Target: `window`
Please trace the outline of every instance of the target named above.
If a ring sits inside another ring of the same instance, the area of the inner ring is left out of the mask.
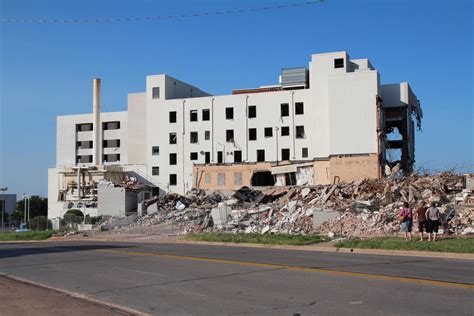
[[[224,186],[225,184],[225,173],[218,173],[218,185],[220,186]]]
[[[203,109],[202,112],[202,120],[205,121],[209,121],[210,119],[210,110],[208,109]]]
[[[228,107],[230,108],[226,108],[226,118],[227,120],[231,120],[234,119],[234,112],[232,107]]]
[[[196,152],[191,152],[190,155],[190,160],[194,161],[197,160],[198,160],[198,153]]]
[[[281,149],[281,158],[283,161],[288,160],[290,160],[290,149],[286,148],[282,148],[284,149]]]
[[[198,143],[198,132],[190,132],[190,143]]]
[[[76,163],[92,163],[93,160],[93,156],[91,155],[84,155],[80,156],[77,156],[76,159]]]
[[[170,186],[175,186],[177,183],[177,175],[175,174],[170,174],[169,177],[169,182]]]
[[[152,146],[152,155],[159,155],[159,146]]]
[[[281,129],[281,136],[288,136],[290,135],[290,131],[289,126],[283,126]]]
[[[176,123],[177,121],[177,112],[175,111],[170,111],[169,114],[169,123]]]
[[[206,164],[210,163],[210,152],[205,152],[205,162]]]
[[[304,114],[304,103],[302,102],[296,102],[295,105],[295,114],[298,115]]]
[[[234,151],[234,161],[235,163],[239,163],[242,162],[242,151]]]
[[[296,138],[303,138],[307,137],[305,135],[304,126],[296,126]]]
[[[119,162],[120,160],[120,154],[105,154],[107,155],[103,155],[103,162]]]
[[[256,140],[257,140],[257,129],[255,128],[250,128],[249,131],[249,141]]]
[[[264,133],[265,137],[272,137],[273,135],[273,129],[271,127],[267,127],[264,129]]]
[[[153,166],[152,169],[152,175],[154,176],[158,176],[159,174],[159,167],[157,166]]]
[[[257,114],[256,113],[256,106],[254,105],[252,105],[248,107],[248,118],[256,118]]]
[[[344,66],[344,59],[342,58],[336,58],[338,59],[334,59],[334,68],[343,68]]]
[[[92,131],[93,129],[93,124],[91,123],[85,123],[83,124],[77,124],[76,127],[76,131],[79,132]]]
[[[223,163],[223,153],[222,151],[218,151],[217,154],[217,163]]]
[[[233,142],[234,140],[234,130],[226,130],[226,141],[229,142]]]
[[[265,150],[257,150],[257,162],[264,162],[265,160]]]
[[[111,122],[103,122],[102,127],[103,125],[103,130],[115,130],[120,129],[120,121],[115,121]]]
[[[288,117],[289,115],[289,104],[287,103],[282,103],[281,106],[281,117]]]
[[[104,140],[103,143],[103,148],[116,148],[120,147],[120,140],[118,139],[114,140]]]
[[[198,121],[198,111],[196,110],[190,110],[190,121],[193,122]]]
[[[307,158],[308,156],[308,148],[302,148],[302,156],[303,158]]]
[[[169,156],[169,164],[172,165],[176,165],[177,163],[177,154],[175,153],[170,153]]]
[[[205,176],[205,183],[211,183],[211,177],[210,173],[205,173],[204,178]]]
[[[152,90],[152,98],[155,99],[159,99],[160,97],[160,88],[158,87],[153,87]]]
[[[76,144],[76,149],[89,149],[93,148],[93,141],[78,141]]]
[[[210,140],[210,131],[205,131],[205,140]]]
[[[234,185],[242,185],[242,172],[235,172],[234,175]]]
[[[177,144],[177,140],[176,133],[169,133],[169,144]]]

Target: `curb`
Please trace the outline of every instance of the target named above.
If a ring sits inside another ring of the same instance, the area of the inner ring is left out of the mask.
[[[125,307],[121,306],[115,304],[102,301],[92,298],[84,294],[79,293],[57,288],[19,277],[8,274],[1,274],[0,272],[0,276],[19,282],[33,286],[34,286],[52,291],[83,300],[99,306],[104,306],[108,308],[113,312],[120,312],[139,316],[146,315],[150,315],[145,313]]]
[[[438,258],[455,259],[474,260],[474,254],[464,253],[433,252],[425,251],[388,250],[380,249],[341,248],[322,246],[301,246],[264,244],[246,243],[209,242],[201,241],[195,241],[179,240],[175,243],[190,244],[194,244],[216,246],[239,247],[275,249],[298,250],[320,252],[328,252],[351,253],[366,254],[381,255],[404,256],[429,257]]]

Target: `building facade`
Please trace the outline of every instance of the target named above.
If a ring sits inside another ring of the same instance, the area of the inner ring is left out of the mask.
[[[252,179],[252,174],[258,171],[269,172],[273,175],[288,171],[311,167],[311,180],[304,184],[319,184],[359,179],[380,177],[397,164],[404,172],[411,172],[415,158],[414,136],[416,124],[420,124],[422,114],[418,100],[407,82],[384,85],[380,83],[380,74],[367,59],[350,59],[347,51],[311,55],[308,68],[283,69],[279,84],[250,89],[235,90],[229,95],[213,96],[193,86],[166,75],[154,75],[146,77],[146,92],[128,94],[128,110],[124,112],[101,113],[95,106],[98,101],[94,98],[94,114],[63,116],[57,117],[57,167],[50,170],[50,202],[54,200],[61,182],[57,176],[58,170],[79,166],[104,168],[110,165],[120,165],[126,170],[132,170],[151,183],[166,192],[185,193],[194,187],[211,188],[233,188],[241,184],[268,184],[264,177]],[[275,181],[281,185],[296,184],[290,175],[285,181]],[[218,177],[225,172],[224,181]]]

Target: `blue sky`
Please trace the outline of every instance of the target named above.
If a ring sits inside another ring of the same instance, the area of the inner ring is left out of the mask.
[[[55,166],[55,122],[57,115],[86,113],[91,111],[92,77],[102,77],[102,102],[104,111],[126,110],[127,93],[145,91],[145,75],[166,73],[191,83],[213,94],[227,94],[234,88],[244,88],[277,83],[281,67],[306,66],[312,53],[347,50],[352,58],[369,58],[374,66],[380,71],[383,83],[408,81],[421,101],[424,110],[423,133],[417,133],[416,146],[417,165],[432,169],[443,169],[463,165],[473,171],[473,7],[471,1],[389,1],[329,0],[322,4],[286,9],[208,17],[128,23],[124,22],[88,24],[1,24],[0,141],[0,186],[9,186],[9,193],[47,195],[47,168]],[[57,18],[68,19],[91,18],[114,18],[171,15],[256,7],[297,2],[293,1],[147,1],[143,0],[113,1],[1,0],[0,18]]]

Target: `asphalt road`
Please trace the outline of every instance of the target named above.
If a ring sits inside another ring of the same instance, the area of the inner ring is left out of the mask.
[[[45,242],[40,243],[0,244],[0,273],[22,278],[57,288],[82,294],[91,298],[127,307],[148,314],[171,315],[232,315],[236,314],[267,315],[347,315],[474,315],[474,260],[391,256],[343,253],[337,253],[179,244],[149,244],[106,242]]]

